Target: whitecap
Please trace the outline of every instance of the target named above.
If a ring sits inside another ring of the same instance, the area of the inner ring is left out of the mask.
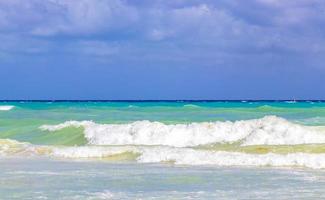
[[[14,106],[8,105],[3,105],[1,106],[0,107],[0,111],[8,111],[14,108]]]
[[[305,126],[293,123],[281,118],[274,116],[267,116],[260,119],[246,120],[231,122],[230,121],[224,122],[219,121],[215,122],[207,122],[184,124],[175,124],[167,125],[159,122],[141,121],[125,124],[97,124],[91,121],[69,121],[56,125],[44,125],[40,127],[41,130],[56,131],[68,127],[83,127],[85,137],[88,141],[88,144],[97,145],[162,145],[178,147],[191,147],[201,145],[216,143],[235,143],[239,142],[242,146],[253,145],[288,145],[320,143],[325,143],[325,128]]]
[[[143,163],[171,162],[177,165],[203,165],[226,166],[256,166],[261,167],[261,166],[284,167],[304,167],[316,169],[321,169],[325,168],[325,154],[313,154],[301,153],[279,154],[270,153],[266,154],[258,154],[260,155],[235,152],[218,151],[216,152],[206,151],[202,151],[190,149],[180,148],[157,148],[144,151],[140,157],[138,158],[138,162]]]

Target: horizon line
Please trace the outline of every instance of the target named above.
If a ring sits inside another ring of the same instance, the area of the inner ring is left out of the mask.
[[[227,102],[246,102],[244,101],[251,102],[263,101],[280,102],[286,101],[295,102],[304,102],[308,101],[315,102],[321,102],[325,101],[325,99],[162,99],[158,100],[148,99],[123,99],[117,100],[103,99],[99,100],[93,99],[85,99],[81,100],[75,99],[0,99],[0,102]]]

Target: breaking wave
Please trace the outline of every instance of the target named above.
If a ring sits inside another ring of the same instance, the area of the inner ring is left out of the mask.
[[[171,163],[177,165],[199,165],[222,166],[236,166],[275,167],[300,167],[316,169],[325,169],[325,153],[317,154],[300,153],[278,154],[273,153],[261,154],[251,154],[238,152],[218,151],[211,151],[188,148],[183,148],[160,146],[82,146],[66,147],[44,146],[39,146],[26,143],[21,143],[17,141],[4,139],[6,140],[0,140],[0,156],[8,155],[39,156],[74,159],[105,159],[114,161],[125,160],[132,160],[139,163]]]
[[[197,150],[189,148],[163,147],[141,147],[128,146],[124,147],[73,147],[58,149],[54,150],[52,154],[54,156],[69,158],[109,158],[115,156],[115,159],[134,159],[139,163],[172,163],[176,165],[202,165],[225,166],[261,166],[284,167],[304,167],[316,169],[320,169],[325,168],[325,154],[289,153],[291,154],[278,154],[270,153],[257,155],[237,152],[215,151]]]
[[[258,155],[244,153],[220,151],[214,152],[180,148],[167,148],[163,149],[152,149],[149,151],[144,151],[138,159],[138,162],[148,163],[165,162],[171,162],[177,165],[204,165],[227,166],[261,166],[284,167],[306,167],[310,168],[317,169],[325,168],[325,154],[314,154],[298,153],[294,153],[283,155],[271,153]]]
[[[8,111],[14,108],[14,106],[8,105],[3,105],[1,106],[0,107],[0,111]]]
[[[325,129],[322,127],[305,126],[293,123],[281,118],[274,116],[267,116],[260,119],[246,120],[232,122],[228,121],[224,122],[219,121],[215,122],[208,122],[184,124],[179,124],[169,125],[159,122],[141,121],[125,124],[98,124],[91,121],[69,121],[56,125],[44,125],[40,127],[41,130],[54,132],[69,127],[84,128],[84,134],[89,144],[94,145],[162,145],[176,147],[191,147],[210,144],[221,143],[238,143],[242,146],[257,145],[287,145],[310,144],[320,144],[325,143]]]
[[[0,156],[43,156],[52,158],[79,159],[96,159],[116,161],[131,161],[141,163],[168,163],[178,165],[200,165],[223,166],[246,166],[295,167],[303,167],[317,169],[325,169],[325,134],[324,127],[308,126],[297,124],[275,116],[267,116],[260,119],[246,120],[231,122],[208,122],[184,124],[166,124],[158,122],[141,121],[125,124],[100,124],[90,121],[69,121],[55,125],[44,125],[40,127],[41,130],[53,132],[43,134],[52,134],[56,141],[60,137],[64,137],[64,140],[69,140],[68,144],[61,144],[49,143],[49,145],[37,145],[26,142],[21,142],[10,139],[0,139]],[[78,140],[80,146],[74,146]],[[76,132],[74,128],[80,128]],[[84,136],[86,140],[80,140]]]

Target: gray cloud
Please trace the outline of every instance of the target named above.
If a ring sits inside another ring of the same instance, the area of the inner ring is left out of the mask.
[[[68,34],[72,35],[85,34],[95,34],[104,31],[108,31],[122,28],[127,26],[137,20],[137,12],[135,8],[131,7],[119,0],[111,0],[107,1],[103,0],[81,0],[77,1],[69,0],[14,0],[10,1],[0,1],[0,29],[4,31],[11,31],[27,33],[34,35],[47,36],[62,34]]]
[[[325,22],[325,2],[320,0],[302,0],[292,1],[270,0],[237,0],[233,1],[223,0],[218,1],[210,0],[77,0],[0,0],[0,41],[4,44],[0,49],[1,55],[10,54],[38,52],[52,53],[63,52],[74,55],[93,56],[119,60],[122,56],[127,60],[142,59],[170,60],[189,63],[195,63],[203,60],[209,65],[218,65],[245,61],[249,63],[248,59],[262,59],[264,64],[276,57],[302,57],[308,59],[320,60],[321,54],[325,52],[324,26]],[[180,59],[174,59],[175,55]]]

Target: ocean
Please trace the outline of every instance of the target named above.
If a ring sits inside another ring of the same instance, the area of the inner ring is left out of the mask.
[[[321,199],[325,197],[325,102],[321,101],[1,101],[0,106],[0,199]]]

